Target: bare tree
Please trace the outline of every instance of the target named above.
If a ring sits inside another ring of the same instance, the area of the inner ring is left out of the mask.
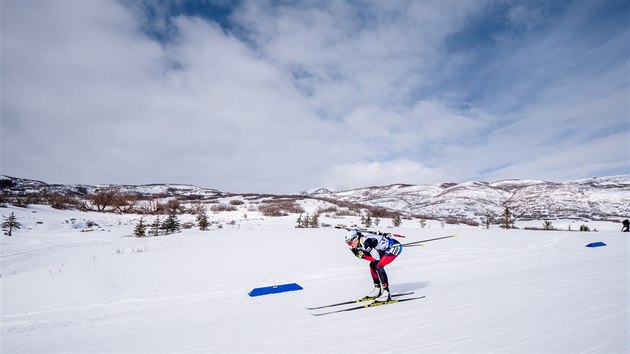
[[[89,198],[95,206],[99,212],[105,211],[106,207],[114,206],[119,193],[115,188],[106,188],[108,189],[101,190],[97,192],[93,195],[89,197]]]
[[[126,194],[118,193],[114,198],[112,202],[112,206],[117,212],[122,213],[130,213],[134,212],[137,206],[138,202],[138,197],[134,195],[130,195]]]
[[[134,235],[137,237],[142,237],[146,236],[146,226],[144,223],[143,217],[141,217],[139,221],[134,230]]]
[[[177,214],[177,212],[181,209],[181,205],[179,201],[176,199],[171,199],[165,204],[165,208],[168,214]]]
[[[140,211],[145,214],[156,215],[160,214],[164,209],[164,205],[158,202],[160,201],[153,199],[148,199],[150,200],[143,201],[141,205],[139,207]]]

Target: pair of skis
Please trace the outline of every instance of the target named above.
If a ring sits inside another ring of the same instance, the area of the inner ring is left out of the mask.
[[[357,310],[402,302],[420,299],[425,298],[425,296],[421,296],[399,299],[398,298],[403,296],[410,295],[414,294],[414,292],[408,292],[404,293],[392,294],[392,299],[388,301],[374,301],[374,299],[369,298],[365,298],[357,300],[346,301],[332,304],[314,307],[307,307],[308,310],[318,310],[332,308],[345,305],[356,304],[361,304],[356,306],[322,312],[316,313],[312,313],[313,316],[321,316],[330,314]]]

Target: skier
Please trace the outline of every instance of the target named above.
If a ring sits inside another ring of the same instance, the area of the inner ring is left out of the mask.
[[[346,235],[345,240],[350,247],[355,256],[361,259],[364,259],[370,262],[370,272],[374,285],[374,290],[363,298],[364,300],[375,299],[375,301],[391,301],[391,296],[389,286],[388,277],[384,267],[393,261],[402,251],[402,245],[397,241],[391,238],[391,234],[386,234],[355,230],[350,230],[350,233]]]
[[[621,232],[630,232],[630,221],[628,219],[624,219],[622,223],[623,224]]]

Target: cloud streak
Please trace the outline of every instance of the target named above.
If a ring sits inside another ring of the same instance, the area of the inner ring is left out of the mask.
[[[189,2],[2,2],[2,173],[58,183],[141,183],[164,182],[190,183],[228,191],[290,193],[321,185],[341,189],[392,183],[428,183],[477,179],[530,178],[561,180],[628,172],[628,58],[630,31],[626,19],[630,12],[627,2],[570,1],[537,4],[526,2],[325,2],[285,4],[257,1],[234,3],[210,2],[204,8]]]

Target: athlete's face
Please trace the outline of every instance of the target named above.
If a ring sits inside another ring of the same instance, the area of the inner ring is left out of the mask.
[[[347,242],[348,246],[350,246],[352,248],[356,248],[358,247],[358,243],[359,243],[358,239],[354,239],[354,240]]]

